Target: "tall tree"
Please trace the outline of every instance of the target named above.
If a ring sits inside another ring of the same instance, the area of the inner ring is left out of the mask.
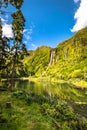
[[[12,22],[12,27],[14,36],[13,40],[12,53],[12,61],[11,59],[12,65],[12,70],[10,80],[11,78],[10,82],[10,86],[9,86],[11,89],[14,83],[12,82],[14,82],[14,78],[16,73],[16,67],[20,66],[21,62],[22,54],[23,49],[24,51],[24,43],[22,41],[23,37],[23,33],[25,20],[23,15],[21,11],[22,10],[18,10],[12,14],[13,21]]]
[[[6,68],[7,67],[6,64],[6,59],[8,56],[8,52],[9,44],[8,46],[9,39],[5,37],[2,36],[2,22],[0,18],[0,78],[1,80],[1,75],[5,72],[3,72]]]
[[[3,7],[7,8],[9,4],[10,4],[16,8],[16,12],[15,12],[11,14],[12,18],[12,23],[13,37],[12,39],[8,39],[14,41],[13,42],[13,44],[11,44],[10,48],[8,52],[9,52],[9,55],[7,65],[9,64],[10,66],[11,67],[9,73],[10,78],[9,87],[11,91],[13,84],[16,72],[16,67],[21,64],[21,60],[23,57],[23,53],[21,53],[27,49],[25,49],[25,45],[22,41],[23,37],[23,32],[25,20],[21,10],[20,9],[24,1],[22,0],[0,0],[0,8]],[[0,40],[3,46],[3,50],[6,50],[4,44],[6,44],[7,43],[8,45],[8,40],[5,36],[4,40],[3,42],[2,33],[2,24],[0,19]],[[0,51],[0,56],[1,58],[5,56],[3,55],[5,54],[4,51],[1,55],[1,49]],[[4,57],[2,61],[2,58],[1,61],[3,63],[5,59]],[[1,12],[2,13],[3,13],[2,9]],[[7,67],[8,69],[9,67],[9,66]],[[9,59],[10,56],[10,61]],[[1,47],[1,43],[0,45]],[[2,65],[3,67],[3,64]]]

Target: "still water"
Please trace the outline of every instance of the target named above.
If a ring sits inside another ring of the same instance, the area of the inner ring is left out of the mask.
[[[40,80],[42,81],[37,82],[26,80],[22,81],[24,80],[18,80],[20,81],[16,81],[15,84],[15,88],[22,90],[26,90],[25,91],[34,93],[40,95],[40,94],[43,95],[53,96],[57,96],[62,99],[69,99],[73,101],[80,102],[86,102],[87,104],[87,89],[80,89],[74,88],[76,87],[71,84],[65,83],[56,83]]]

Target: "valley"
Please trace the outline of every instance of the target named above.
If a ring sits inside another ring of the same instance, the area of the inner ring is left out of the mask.
[[[27,54],[22,61],[23,65],[24,66],[18,67],[17,65],[16,69],[15,80],[14,85],[10,91],[9,90],[8,88],[9,84],[8,82],[10,78],[8,75],[6,70],[2,73],[1,71],[2,77],[0,84],[0,130],[87,130],[87,111],[86,113],[87,107],[87,27],[77,32],[74,36],[67,40],[59,44],[56,48],[52,48],[47,46],[43,46],[39,47],[35,50],[29,50]],[[10,69],[10,66],[7,68]],[[5,78],[8,76],[8,79]]]

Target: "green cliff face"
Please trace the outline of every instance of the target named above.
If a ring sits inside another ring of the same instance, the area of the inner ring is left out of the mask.
[[[53,49],[49,47],[44,46],[40,47],[29,56],[26,58],[24,62],[26,63],[28,69],[28,73],[31,75],[38,75],[36,76],[43,75],[50,75],[59,78],[67,79],[70,78],[82,78],[87,79],[87,27],[77,32],[74,36],[67,40],[61,43],[55,48]]]
[[[31,75],[36,75],[37,76],[42,75],[43,72],[45,72],[48,66],[50,58],[50,54],[51,48],[50,47],[42,46],[38,48],[34,51],[33,52],[29,52],[30,55],[24,59],[24,63],[27,67],[28,74]]]
[[[55,48],[56,54],[56,58],[55,62],[56,61],[54,65],[50,66],[47,71],[47,73],[57,77],[66,78],[87,78],[87,28],[85,28],[79,31],[71,38],[61,43]]]

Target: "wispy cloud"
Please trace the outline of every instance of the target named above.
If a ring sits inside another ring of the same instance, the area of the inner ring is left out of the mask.
[[[25,44],[27,44],[27,41],[24,41]]]
[[[28,29],[24,29],[23,34],[24,34],[24,38],[27,40],[32,40],[31,34],[33,33],[33,29],[32,26]]]
[[[32,47],[36,47],[36,46],[33,42],[31,45]]]
[[[30,41],[24,41],[24,42],[26,45],[27,49],[31,50],[35,50],[37,47],[37,45],[33,43],[31,42],[33,41],[28,42]]]
[[[33,30],[33,28],[31,26],[30,29],[24,29],[23,33],[32,34]]]
[[[74,18],[76,21],[76,22],[72,29],[71,28],[71,32],[75,32],[81,29],[82,28],[86,27],[87,25],[87,12],[86,14],[87,6],[87,0],[74,0],[75,4],[76,3],[80,1],[80,5],[76,12],[75,13]]]
[[[81,0],[74,0],[75,3],[79,2]]]
[[[8,21],[3,18],[1,18],[2,23],[7,22],[5,21]]]
[[[35,26],[35,25],[31,23],[31,26],[29,28],[25,28],[23,32],[24,37],[23,40],[26,45],[27,48],[33,50],[31,49],[36,49],[36,45],[34,44],[33,43],[32,36]]]
[[[34,43],[31,43],[32,48],[34,51],[37,47]]]
[[[32,40],[32,37],[30,35],[24,34],[25,39],[28,40]]]

